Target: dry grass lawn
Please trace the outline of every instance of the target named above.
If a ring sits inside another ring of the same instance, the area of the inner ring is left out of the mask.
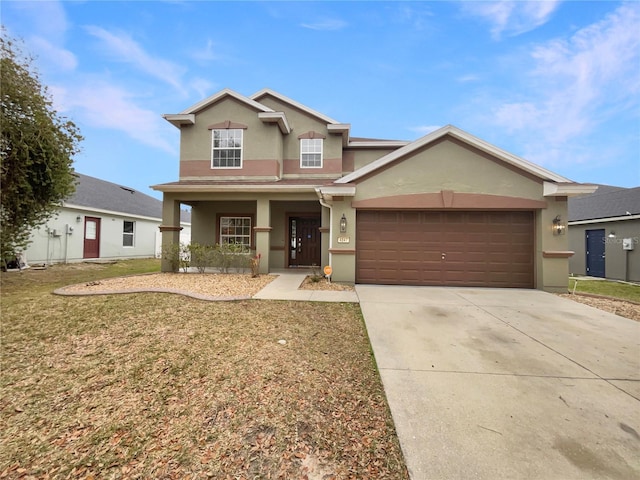
[[[53,296],[50,292],[61,285],[96,280],[122,274],[154,270],[157,266],[122,262],[110,266],[70,267],[2,274],[2,331],[0,405],[0,478],[156,478],[277,479],[408,478],[358,305],[267,301],[207,302],[177,295],[155,293],[74,297]]]

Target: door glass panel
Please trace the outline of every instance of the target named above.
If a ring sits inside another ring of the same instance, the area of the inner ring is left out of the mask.
[[[85,239],[90,240],[94,240],[96,239],[97,229],[96,227],[97,225],[95,221],[88,221],[86,222],[85,233]]]

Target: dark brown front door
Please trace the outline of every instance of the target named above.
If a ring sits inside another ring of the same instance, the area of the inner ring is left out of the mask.
[[[100,241],[100,233],[101,219],[94,217],[85,217],[84,232],[84,243],[83,258],[99,258],[100,253],[99,249]]]
[[[320,265],[321,256],[320,252],[321,246],[321,238],[320,231],[321,221],[320,217],[297,216],[289,218],[289,266],[305,266]]]

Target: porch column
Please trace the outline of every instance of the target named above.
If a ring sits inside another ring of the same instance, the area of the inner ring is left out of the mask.
[[[270,237],[271,228],[270,215],[270,201],[266,198],[257,199],[256,212],[256,225],[254,226],[256,254],[261,256],[259,273],[264,274],[269,272]]]
[[[182,228],[180,225],[180,202],[172,197],[170,194],[165,193],[163,196],[163,206],[162,225],[158,226],[162,236],[162,249],[161,272],[170,272],[174,271],[175,267],[172,263],[170,258],[165,258],[164,252],[169,250],[173,244],[179,245],[180,241],[180,232]]]

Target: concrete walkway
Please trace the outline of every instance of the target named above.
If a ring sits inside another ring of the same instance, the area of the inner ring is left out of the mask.
[[[640,479],[640,323],[540,291],[527,290],[356,285],[357,293],[398,436],[412,480],[463,479]]]
[[[271,273],[278,277],[252,297],[255,299],[280,300],[309,301],[358,303],[359,299],[355,291],[308,290],[303,290],[297,289],[304,280],[306,276],[312,273],[310,270],[302,269],[292,269],[290,270],[278,270]]]

